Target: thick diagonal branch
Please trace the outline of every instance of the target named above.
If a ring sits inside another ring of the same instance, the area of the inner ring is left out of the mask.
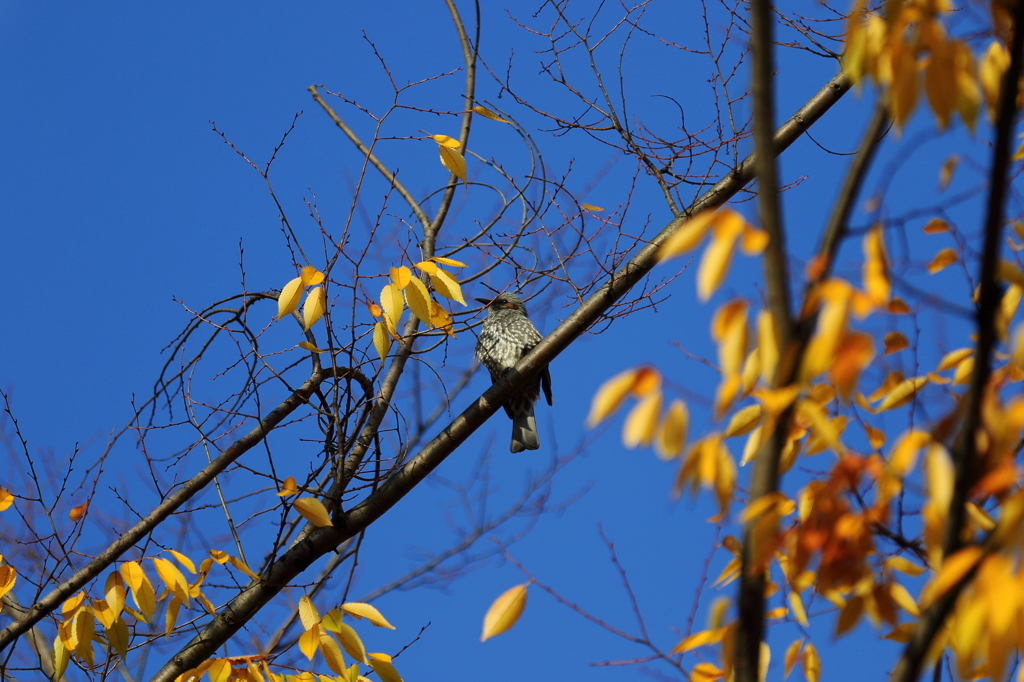
[[[682,217],[671,220],[654,239],[613,275],[573,313],[528,354],[504,380],[494,385],[460,414],[404,466],[359,505],[339,518],[336,526],[311,530],[281,556],[278,562],[221,610],[207,626],[169,661],[154,678],[154,682],[169,682],[182,672],[196,666],[211,655],[277,594],[315,561],[380,518],[439,465],[538,371],[545,366],[603,316],[611,306],[645,277],[657,263],[657,253],[663,241],[686,223]],[[844,73],[831,80],[788,120],[775,134],[776,154],[784,151],[850,89],[851,81]],[[752,180],[756,155],[752,154],[692,205],[689,214],[720,206]]]

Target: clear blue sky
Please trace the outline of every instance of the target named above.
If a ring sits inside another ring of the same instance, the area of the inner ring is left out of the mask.
[[[5,293],[0,378],[32,453],[51,449],[62,464],[79,443],[83,449],[72,478],[101,453],[108,434],[130,419],[132,400],[148,398],[167,344],[189,320],[189,313],[240,289],[239,246],[244,246],[246,285],[252,290],[278,288],[294,275],[266,186],[211,130],[211,120],[259,164],[264,163],[297,112],[305,111],[272,169],[276,192],[311,244],[317,240],[302,201],[315,193],[326,221],[344,219],[359,159],[305,90],[320,82],[373,109],[389,98],[384,75],[361,31],[384,57],[399,84],[459,68],[461,56],[443,3],[66,3],[0,1],[0,160],[0,285]],[[628,452],[619,443],[620,420],[596,439],[583,425],[592,394],[605,378],[645,361],[662,367],[674,389],[696,398],[694,432],[712,428],[700,402],[713,396],[717,375],[672,344],[714,360],[706,329],[715,306],[737,292],[750,294],[751,260],[739,256],[735,275],[709,305],[695,304],[692,267],[668,288],[671,300],[579,341],[552,365],[556,405],[538,410],[544,450],[518,457],[504,452],[508,423],[501,413],[439,470],[444,479],[463,479],[492,440],[491,477],[496,507],[515,496],[529,473],[585,444],[584,452],[555,479],[554,500],[575,500],[560,514],[546,516],[510,553],[543,581],[610,625],[636,632],[632,610],[597,530],[602,527],[627,571],[652,636],[666,649],[674,645],[690,614],[695,588],[711,546],[711,500],[669,499],[675,469],[646,451]],[[378,604],[398,632],[364,632],[369,649],[395,653],[429,622],[431,626],[395,664],[409,681],[451,676],[500,682],[530,677],[604,680],[635,679],[643,667],[590,667],[596,661],[632,659],[645,653],[597,628],[535,589],[519,627],[483,645],[478,642],[482,616],[493,597],[524,578],[513,566],[493,560],[441,591],[424,589],[387,595]],[[442,550],[450,541],[451,494],[442,485],[424,484],[369,533],[354,596],[371,591],[416,565],[414,552]],[[506,106],[532,130],[552,174],[576,164],[568,186],[584,200],[612,210],[623,201],[633,162],[581,137],[553,137],[483,75],[477,97]],[[675,110],[649,95],[668,93],[682,102],[691,126],[697,126],[709,104],[707,64],[639,37],[624,64],[636,115],[666,127]],[[847,161],[803,139],[782,160],[783,181],[804,180],[785,195],[785,214],[796,253],[806,255],[814,246]],[[540,43],[516,27],[499,3],[485,3],[481,54],[500,73],[514,47],[517,83],[551,103],[560,102],[550,82],[538,74]],[[886,197],[891,214],[934,200],[937,166],[950,150],[933,135],[911,131],[903,137],[916,154]],[[834,74],[834,63],[791,50],[782,57],[779,110],[788,114]],[[837,680],[854,664],[861,679],[880,679],[897,654],[895,646],[874,644],[865,656],[865,626],[825,659],[825,673]],[[873,98],[851,93],[812,134],[822,146],[838,151],[854,151]],[[383,147],[419,191],[445,181],[431,143],[405,139]],[[131,492],[143,511],[149,503],[138,453],[126,438],[113,454],[120,470],[101,486],[100,498],[115,509],[109,487]],[[699,39],[695,3],[653,3],[645,23],[678,43]],[[622,231],[653,235],[671,216],[643,176]],[[420,103],[444,110],[460,108],[461,74],[422,90]],[[518,149],[484,123],[475,124],[479,154],[513,159]],[[455,133],[455,119],[410,114],[406,134]],[[569,291],[557,290],[553,306],[535,320],[547,332],[571,311]],[[772,628],[773,679],[781,677],[781,657],[796,628]],[[285,349],[299,338],[276,328],[265,340],[267,350]],[[468,333],[452,343],[452,363],[466,360],[473,341]],[[832,615],[824,615],[813,641],[829,650]],[[940,330],[947,347],[963,346],[962,328]],[[515,1],[509,13],[528,22],[535,5]],[[487,386],[481,372],[457,409]],[[729,559],[721,549],[710,563],[712,579]],[[844,249],[847,267],[859,257],[858,243]],[[194,380],[216,396],[224,387],[209,388],[209,373]],[[249,653],[242,636],[231,653]],[[592,3],[572,8],[583,17]],[[975,204],[960,219],[975,219]],[[921,349],[931,359],[941,348]]]

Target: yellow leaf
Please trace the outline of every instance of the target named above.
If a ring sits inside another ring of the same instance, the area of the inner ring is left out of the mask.
[[[909,343],[905,335],[897,331],[887,333],[883,340],[884,350],[884,355],[889,355],[909,347]]]
[[[1,512],[7,509],[13,504],[14,498],[12,494],[4,488],[0,487],[0,512]]]
[[[233,556],[228,556],[227,561],[228,564],[237,569],[253,580],[257,580],[258,576],[241,560]]]
[[[894,602],[910,615],[916,617],[920,617],[920,611],[915,601],[905,587],[898,583],[893,582],[889,584],[889,588],[890,594]]]
[[[813,644],[808,642],[804,650],[802,661],[802,665],[807,682],[819,682],[821,673],[821,665],[820,658]]]
[[[879,412],[895,409],[911,401],[921,389],[925,385],[930,381],[927,377],[916,377],[916,378],[905,380],[896,385],[881,402],[876,409]]]
[[[773,318],[770,312],[766,310],[758,312],[757,325],[757,334],[758,352],[761,368],[761,374],[770,385],[773,381],[779,358],[779,353]]]
[[[298,643],[300,651],[311,661],[319,647],[321,630],[318,625],[313,628],[302,633],[299,638]]]
[[[293,476],[288,476],[282,483],[281,489],[276,495],[280,497],[287,497],[298,493],[296,482]]]
[[[87,501],[73,508],[69,512],[69,517],[72,521],[76,522],[83,518],[89,505],[88,501]]]
[[[778,416],[793,403],[799,394],[801,389],[800,385],[794,384],[786,387],[774,389],[758,391],[753,393],[753,397],[760,401],[765,412],[771,416]]]
[[[222,565],[226,564],[229,558],[228,554],[222,551],[218,550],[209,550],[210,557],[214,560],[217,564]]]
[[[734,414],[725,430],[724,435],[726,438],[744,435],[750,432],[760,424],[763,414],[763,408],[759,403],[745,407]]]
[[[795,591],[791,591],[788,596],[787,599],[794,617],[801,626],[805,627],[809,627],[809,623],[803,603],[799,593]]]
[[[314,353],[323,353],[328,351],[319,348],[313,344],[307,341],[303,341],[298,344],[299,347]]]
[[[440,329],[450,336],[455,339],[456,335],[453,329],[453,321],[449,313],[445,308],[435,301],[431,300],[431,325],[436,328]]]
[[[605,210],[602,208],[588,203],[584,203],[580,205],[584,209],[593,212],[599,212]]]
[[[301,498],[296,500],[293,505],[299,514],[318,527],[334,526],[333,525],[326,508],[319,500],[311,497]]]
[[[989,117],[994,120],[999,98],[1003,74],[1009,65],[1010,59],[1008,52],[998,40],[993,40],[990,44],[979,70],[979,78],[988,107]]]
[[[699,298],[706,302],[720,286],[729,270],[737,238],[741,235],[745,227],[745,222],[740,214],[730,210],[722,209],[716,219],[711,243],[706,247],[699,266],[697,276],[697,290]]]
[[[91,603],[91,608],[97,619],[104,628],[109,628],[115,622],[115,617],[111,608],[105,601],[99,600],[93,600]]]
[[[935,234],[949,232],[950,228],[946,221],[939,218],[932,218],[923,228],[923,232],[926,234]]]
[[[127,655],[129,640],[127,625],[123,619],[119,618],[113,622],[111,626],[105,629],[108,642],[121,657],[122,661],[126,659]]]
[[[390,624],[376,608],[369,604],[356,602],[348,602],[341,605],[341,610],[358,619],[365,619],[375,626],[394,630],[396,628]]]
[[[945,248],[939,251],[927,267],[930,274],[935,274],[939,272],[957,261],[958,257],[955,251],[951,248]]]
[[[465,263],[449,258],[437,256],[430,258],[431,261],[445,265],[448,265],[454,267],[468,267]]]
[[[381,306],[384,313],[384,320],[386,328],[393,337],[397,339],[398,335],[397,327],[404,311],[404,305],[401,291],[394,283],[388,283],[382,289],[380,295]]]
[[[347,653],[355,660],[364,664],[368,663],[364,646],[354,629],[350,626],[342,622],[337,622],[335,632],[338,634],[339,640]]]
[[[863,246],[865,258],[863,269],[863,282],[864,288],[872,302],[879,306],[887,303],[891,295],[891,282],[889,276],[889,267],[881,224],[877,224],[870,229],[865,237]]]
[[[633,408],[624,423],[622,439],[624,446],[630,449],[634,449],[639,445],[646,446],[650,444],[655,435],[662,402],[662,395],[659,391],[646,397]]]
[[[165,638],[169,637],[174,630],[182,602],[176,596],[172,596],[168,602],[165,614],[165,631],[164,629]]]
[[[146,623],[151,623],[155,605],[155,593],[151,583],[140,565],[134,561],[121,563],[120,571],[125,582],[131,590],[133,598]]]
[[[676,399],[669,406],[654,442],[655,451],[661,459],[668,460],[679,456],[682,452],[687,436],[689,416],[685,403],[680,400]]]
[[[187,570],[194,575],[196,570],[193,562],[185,555],[173,549],[165,550],[170,554]]]
[[[687,652],[700,647],[721,642],[726,633],[727,627],[719,627],[708,630],[702,631],[692,634],[677,644],[669,653],[669,656]]]
[[[696,664],[690,673],[690,682],[716,682],[724,677],[724,671],[711,663],[704,662]]]
[[[947,158],[940,169],[939,184],[940,191],[945,190],[948,186],[957,167],[959,162],[959,156],[954,154]]]
[[[924,431],[910,431],[903,436],[893,449],[889,462],[890,466],[896,474],[902,478],[907,476],[914,468],[920,450],[931,442],[931,435]]]
[[[383,322],[379,321],[375,323],[373,333],[373,343],[381,361],[383,363],[387,355],[391,345],[391,336],[387,331]]]
[[[308,595],[304,595],[299,598],[298,609],[299,617],[305,631],[309,630],[314,626],[320,623],[321,619],[319,614]]]
[[[340,649],[334,639],[329,634],[323,633],[319,635],[319,649],[329,669],[333,672],[340,675],[345,671],[344,659]]]
[[[473,112],[492,120],[511,124],[511,122],[506,120],[490,110],[480,105],[477,105],[472,108]]]
[[[382,682],[404,682],[392,664],[390,657],[385,654],[377,653],[372,653],[368,655],[369,664]]]
[[[485,641],[490,638],[503,633],[510,629],[519,619],[526,604],[528,584],[522,584],[509,589],[497,598],[490,606],[485,616],[481,641]]]
[[[445,168],[464,182],[468,182],[466,174],[466,163],[461,153],[454,148],[438,145],[439,153],[441,162]]]
[[[106,578],[104,590],[104,599],[111,609],[114,619],[119,618],[123,610],[126,594],[125,583],[120,573],[113,571]]]
[[[764,617],[767,619],[774,620],[783,618],[787,615],[788,611],[787,607],[782,606],[765,612]]]
[[[458,148],[460,145],[458,140],[445,135],[431,135],[430,137],[442,147],[447,148]]]
[[[943,596],[973,569],[977,566],[984,555],[984,551],[981,547],[972,545],[961,549],[944,560],[935,578],[926,588],[921,600],[920,609],[926,609]]]
[[[605,381],[595,394],[587,420],[587,425],[592,428],[616,411],[636,383],[638,369],[628,369]]]
[[[909,622],[898,625],[889,633],[882,638],[900,643],[908,643],[910,640],[913,633],[917,626],[917,622]]]
[[[409,281],[409,287],[406,288],[406,301],[409,305],[409,309],[417,316],[424,325],[430,326],[430,294],[427,293],[427,286],[421,282],[418,278],[414,278]]]
[[[957,366],[967,358],[973,355],[974,349],[968,347],[952,351],[944,355],[935,371],[943,371]]]
[[[377,318],[381,316],[382,312],[381,307],[376,304],[371,302],[367,304],[367,308],[372,317]]]
[[[325,275],[312,266],[304,266],[300,275],[302,286],[313,286],[321,284],[325,280]]]
[[[801,650],[803,643],[803,637],[792,642],[787,649],[784,658],[784,679],[787,678],[796,662]]]
[[[397,268],[393,267],[390,268],[390,275],[393,282],[399,290],[404,290],[412,278],[411,270],[405,266],[401,266]]]
[[[184,576],[176,566],[168,560],[160,557],[153,557],[151,559],[161,580],[172,594],[187,607],[189,606],[188,584]]]
[[[958,364],[952,381],[953,385],[961,385],[969,383],[974,370],[975,361],[973,357],[969,357]]]
[[[326,295],[324,289],[318,286],[311,290],[308,294],[303,309],[304,328],[307,332],[312,325],[324,315],[326,308]]]
[[[297,309],[302,291],[302,278],[298,277],[289,281],[282,290],[278,298],[278,312],[277,319],[279,320],[285,316],[290,314]]]
[[[74,596],[66,600],[62,605],[61,612],[66,615],[75,611],[79,608],[84,601],[86,596],[84,591],[78,593]],[[7,583],[4,580],[1,584]],[[13,579],[10,584],[13,585]]]
[[[697,247],[711,227],[716,215],[715,211],[708,210],[697,214],[681,225],[661,246],[658,253],[658,260],[662,261],[687,252]]]
[[[466,304],[462,294],[460,285],[451,274],[438,267],[434,273],[430,274],[431,281],[436,291],[441,295],[445,297],[458,302],[465,306]]]
[[[53,645],[53,665],[55,674],[54,679],[59,680],[63,678],[69,664],[70,656],[59,634],[55,639]]]
[[[753,256],[761,254],[766,248],[770,240],[769,234],[765,231],[746,224],[741,237],[740,248],[745,254]]]

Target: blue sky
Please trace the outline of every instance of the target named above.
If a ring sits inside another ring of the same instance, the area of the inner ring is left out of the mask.
[[[441,3],[167,3],[54,4],[0,1],[0,80],[5,104],[0,109],[0,215],[5,247],[0,255],[0,283],[6,293],[4,334],[0,334],[0,380],[32,453],[50,451],[62,467],[77,444],[83,449],[71,479],[102,452],[108,434],[130,420],[133,400],[145,400],[166,357],[159,353],[190,319],[189,312],[239,291],[243,269],[248,290],[277,289],[295,275],[263,180],[212,132],[210,120],[257,163],[264,164],[299,110],[304,112],[270,171],[276,193],[310,245],[319,241],[303,201],[315,194],[325,223],[344,221],[360,159],[305,90],[320,82],[372,109],[385,106],[391,92],[369,43],[383,56],[399,85],[459,68],[460,57],[449,17]],[[713,308],[737,293],[751,294],[755,261],[739,256],[731,279],[707,306],[695,302],[692,267],[669,286],[670,300],[580,340],[552,364],[555,405],[538,409],[544,450],[519,457],[504,452],[509,424],[500,413],[438,471],[441,477],[461,481],[493,440],[489,465],[495,505],[514,498],[531,472],[539,472],[556,456],[582,451],[555,479],[553,500],[573,503],[546,517],[509,551],[539,579],[608,624],[635,633],[634,615],[598,530],[613,542],[641,606],[648,630],[663,647],[672,647],[687,624],[695,590],[711,548],[713,506],[707,496],[671,501],[674,468],[645,451],[624,451],[617,436],[621,419],[596,436],[583,427],[591,396],[603,380],[627,367],[650,362],[663,370],[672,390],[706,400],[713,396],[717,375],[677,347],[714,359],[707,331]],[[524,618],[512,632],[481,645],[478,640],[483,614],[493,597],[525,578],[510,564],[494,560],[443,589],[390,593],[377,604],[399,630],[365,634],[369,649],[394,653],[431,624],[396,664],[407,680],[484,676],[495,682],[535,675],[581,679],[633,679],[639,668],[590,665],[644,655],[533,588]],[[854,151],[873,98],[850,93],[812,134],[818,144],[802,139],[781,161],[782,179],[802,182],[784,195],[785,216],[797,258],[811,254],[847,160],[821,150]],[[366,541],[354,595],[372,591],[415,565],[415,551],[439,551],[450,543],[451,493],[436,481],[417,489],[371,530]],[[585,201],[615,210],[634,172],[631,160],[578,136],[556,137],[482,75],[477,98],[508,108],[536,138],[552,174],[574,166],[567,185]],[[624,62],[633,115],[670,129],[674,110],[652,94],[670,94],[682,101],[691,128],[708,118],[707,64],[639,37]],[[482,55],[498,73],[514,49],[515,83],[553,107],[568,103],[538,71],[542,44],[518,28],[509,15],[531,22],[533,4],[484,7]],[[876,171],[868,187],[884,182],[889,216],[935,201],[938,167],[963,133],[939,140],[921,114],[902,140],[915,148],[913,157],[884,147],[879,169],[896,157],[909,159],[894,181]],[[830,61],[790,50],[780,56],[779,111],[789,113],[835,73]],[[445,181],[432,143],[404,138],[380,147],[421,195]],[[141,509],[152,503],[138,451],[124,438],[113,453],[118,469],[101,485],[100,499],[120,518],[110,490],[131,491]],[[825,659],[826,674],[854,660],[862,677],[880,677],[895,658],[896,648],[873,644],[879,655],[864,656],[866,625]],[[622,231],[651,236],[671,217],[648,178],[641,177]],[[681,44],[700,40],[689,5],[654,3],[644,21]],[[519,171],[517,148],[498,124],[477,123],[470,147]],[[418,103],[445,111],[461,108],[461,73],[415,90]],[[454,118],[412,112],[395,117],[403,136],[456,132]],[[533,316],[543,333],[572,311],[571,291],[554,287],[551,305]],[[264,349],[284,350],[301,339],[281,325],[266,332]],[[450,344],[450,371],[463,368],[473,344],[467,333]],[[965,344],[961,325],[933,323],[946,350]],[[771,631],[775,672],[795,628],[785,625]],[[855,279],[860,246],[853,241],[841,252],[840,271]],[[913,236],[908,252],[890,243],[895,255],[925,263],[931,257]],[[208,382],[212,370],[194,380],[202,393],[223,398],[230,386]],[[463,227],[487,202],[458,196]],[[965,162],[950,191],[976,185],[978,171]],[[821,649],[830,649],[831,615],[824,615],[814,638]],[[487,383],[481,371],[455,410],[483,391]],[[694,432],[709,430],[709,417],[696,400]],[[729,559],[721,549],[709,563],[712,580]],[[967,223],[979,214],[975,203],[951,212]],[[294,444],[302,463],[317,453]],[[931,363],[944,348],[920,348]],[[381,205],[375,194],[365,201],[370,212]],[[381,244],[380,262],[395,261]],[[231,653],[247,653],[241,637]],[[466,297],[488,295],[477,285]],[[702,627],[705,595],[695,623]]]

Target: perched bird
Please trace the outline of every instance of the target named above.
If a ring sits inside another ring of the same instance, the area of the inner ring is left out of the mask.
[[[526,308],[521,298],[512,293],[503,293],[491,300],[477,297],[477,301],[487,306],[488,314],[483,323],[475,349],[475,357],[489,370],[493,383],[497,383],[509,371],[541,340],[541,336],[527,316]],[[546,365],[536,378],[509,398],[503,407],[513,423],[510,449],[512,453],[539,449],[539,440],[533,406],[539,398],[542,386],[548,405],[552,405],[551,382],[549,370]]]

